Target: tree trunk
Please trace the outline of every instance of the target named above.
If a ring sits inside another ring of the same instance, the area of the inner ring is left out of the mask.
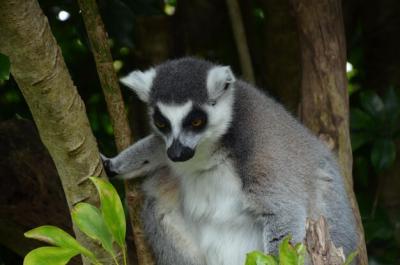
[[[132,143],[132,137],[127,118],[127,115],[116,73],[113,67],[113,61],[106,32],[95,0],[78,0],[82,13],[92,50],[94,56],[99,77],[107,105],[112,125],[114,130],[115,140],[118,152],[120,152],[127,148]],[[140,216],[143,195],[140,188],[140,183],[131,181],[131,183],[125,182],[127,202],[130,222],[133,233],[134,244],[136,248],[137,259],[139,265],[149,265],[154,263],[149,247],[144,237]]]
[[[87,180],[91,176],[105,176],[95,139],[91,131],[85,111],[85,107],[72,81],[67,69],[60,50],[51,32],[48,22],[36,0],[9,0],[3,1],[0,10],[0,52],[10,57],[11,63],[11,72],[20,88],[31,111],[39,132],[42,141],[48,150],[59,173],[68,204],[70,208],[82,201],[98,204],[98,199],[95,187]],[[78,229],[74,229],[77,239],[96,254],[100,259],[104,260],[104,264],[112,264],[112,258],[105,255],[100,246],[95,244],[82,234]],[[84,259],[84,264],[89,264],[88,260]]]
[[[113,61],[108,42],[107,34],[100,16],[98,8],[95,0],[78,0],[79,5],[80,7],[91,47],[91,50],[94,56],[100,82],[104,94],[114,133],[116,146],[119,152],[128,147],[132,141],[131,131],[127,121],[127,117],[123,100],[116,73],[113,67]]]
[[[353,210],[359,234],[358,255],[358,264],[368,264],[367,260],[362,223],[353,190],[352,173],[352,156],[349,129],[349,109],[346,72],[346,55],[345,40],[341,4],[339,0],[320,1],[316,0],[290,0],[296,17],[301,49],[302,79],[300,116],[302,121],[308,127],[334,151],[338,154],[339,162],[341,167],[345,185]]]

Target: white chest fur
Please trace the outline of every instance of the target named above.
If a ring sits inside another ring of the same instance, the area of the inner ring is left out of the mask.
[[[204,254],[208,265],[226,264],[233,265],[243,265],[245,260],[246,253],[255,250],[262,250],[262,231],[261,227],[255,224],[255,220],[249,214],[246,210],[246,206],[244,194],[242,193],[240,180],[232,165],[232,161],[222,156],[213,157],[214,166],[205,171],[190,172],[186,171],[184,176],[181,179],[181,189],[182,195],[181,202],[184,219],[198,244],[200,249]]]

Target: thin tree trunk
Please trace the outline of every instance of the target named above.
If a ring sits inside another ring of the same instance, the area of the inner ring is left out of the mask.
[[[102,87],[111,121],[114,132],[115,140],[118,151],[121,151],[128,147],[131,143],[132,137],[128,122],[123,100],[116,73],[113,67],[113,61],[109,47],[107,35],[95,0],[78,0],[89,39],[92,53],[93,53],[100,81]]]
[[[10,57],[11,63],[11,72],[20,88],[31,111],[39,132],[42,141],[47,148],[58,170],[69,207],[71,208],[79,202],[87,201],[98,205],[98,198],[95,188],[87,178],[91,176],[105,176],[95,139],[91,131],[85,111],[85,107],[71,79],[59,48],[51,32],[48,22],[36,0],[9,0],[2,2],[0,10],[0,52]],[[75,229],[76,236],[79,241],[94,252],[97,256],[103,259],[105,264],[112,264],[112,259],[104,254],[100,246],[92,242],[77,229]],[[89,264],[88,260],[84,259],[84,264]]]
[[[226,0],[231,22],[237,48],[241,66],[243,77],[248,81],[255,84],[255,80],[254,73],[248,46],[247,41],[245,30],[243,23],[242,17],[239,4],[238,5],[238,0]]]
[[[300,40],[302,71],[302,80],[300,116],[304,124],[320,137],[333,151],[337,152],[344,179],[345,186],[350,200],[357,225],[359,237],[358,252],[358,264],[368,264],[367,259],[363,229],[359,212],[353,189],[352,172],[352,156],[349,129],[349,108],[346,73],[346,54],[345,39],[341,5],[341,1],[337,0],[320,1],[316,0],[290,0],[296,17]]]
[[[107,105],[114,131],[116,145],[119,153],[131,144],[132,137],[127,118],[127,114],[124,105],[116,73],[113,67],[113,61],[109,46],[106,32],[95,0],[78,0],[82,13],[92,50],[94,56],[99,77]],[[154,264],[150,250],[144,238],[140,216],[142,197],[141,190],[138,182],[133,182],[129,184],[125,182],[127,202],[131,225],[133,232],[133,236],[139,265],[145,265]]]

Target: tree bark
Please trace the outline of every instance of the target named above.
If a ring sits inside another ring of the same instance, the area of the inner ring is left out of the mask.
[[[87,179],[91,176],[105,176],[95,139],[91,131],[85,111],[85,107],[72,81],[67,69],[60,50],[51,32],[48,22],[36,0],[10,0],[3,1],[0,11],[0,52],[9,56],[11,63],[11,71],[31,111],[39,132],[42,141],[48,150],[57,168],[70,209],[79,202],[86,201],[98,205],[98,199],[95,186]],[[112,258],[105,255],[100,246],[95,244],[75,228],[76,237],[81,243],[93,251],[106,264],[112,264]],[[88,260],[84,258],[84,264],[89,264]]]
[[[115,140],[118,151],[121,151],[128,147],[131,143],[132,137],[128,122],[124,104],[116,73],[113,67],[113,61],[108,42],[107,34],[104,28],[104,25],[100,16],[98,8],[95,0],[78,0],[84,22],[95,61],[101,86],[102,87],[111,121],[114,132]]]
[[[116,73],[113,67],[113,61],[106,32],[95,0],[78,0],[82,13],[92,50],[94,56],[99,77],[107,105],[108,111],[110,115],[112,125],[114,130],[115,140],[118,152],[120,152],[126,148],[131,144],[132,137],[127,118],[127,114],[124,105],[121,92]],[[126,193],[129,216],[131,226],[139,265],[145,265],[154,264],[149,247],[144,237],[140,216],[142,201],[143,203],[143,196],[138,182],[129,183],[125,182]]]
[[[304,124],[309,128],[333,150],[337,153],[342,172],[347,193],[351,203],[357,225],[359,237],[358,252],[358,264],[368,264],[367,259],[363,229],[359,212],[353,189],[352,172],[352,156],[349,129],[349,108],[346,73],[346,56],[345,39],[341,5],[339,0],[320,1],[316,0],[290,0],[296,18],[300,41],[302,74],[300,117]]]
[[[346,259],[343,252],[343,248],[337,248],[332,241],[329,232],[329,228],[325,218],[321,216],[317,221],[307,219],[306,224],[306,235],[305,244],[309,255],[313,265],[342,265],[345,263]]]

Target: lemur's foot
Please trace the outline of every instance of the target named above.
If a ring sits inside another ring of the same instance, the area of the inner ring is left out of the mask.
[[[112,167],[112,163],[110,158],[108,158],[105,156],[101,154],[100,154],[102,161],[104,169],[106,173],[109,178],[113,178],[118,175],[118,173],[114,171],[113,171]]]

